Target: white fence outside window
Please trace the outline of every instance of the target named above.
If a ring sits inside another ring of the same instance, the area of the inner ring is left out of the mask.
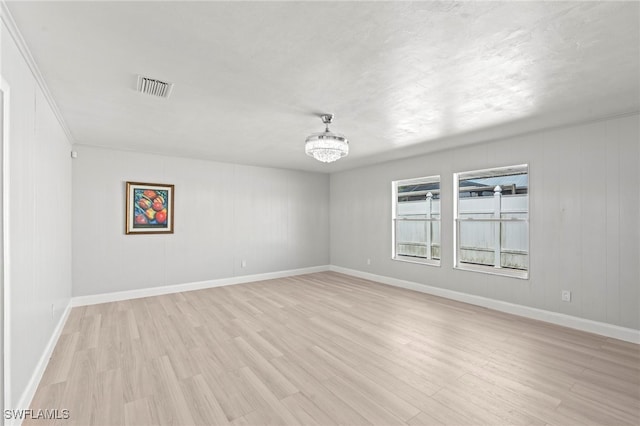
[[[396,214],[396,255],[436,260],[440,259],[440,199],[426,198],[428,199],[418,201],[398,202]]]
[[[524,270],[528,270],[528,194],[516,195],[502,195],[498,192],[494,197],[476,197],[460,198],[458,206],[458,262]],[[396,255],[430,259],[440,259],[440,199],[397,202],[396,235]]]

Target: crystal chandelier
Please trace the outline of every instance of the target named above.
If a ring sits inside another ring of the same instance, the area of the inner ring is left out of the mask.
[[[333,119],[333,114],[322,114],[321,118],[326,127],[325,132],[315,133],[306,138],[305,147],[306,154],[322,162],[329,163],[337,160],[349,154],[349,147],[348,140],[342,135],[330,132],[329,127]]]

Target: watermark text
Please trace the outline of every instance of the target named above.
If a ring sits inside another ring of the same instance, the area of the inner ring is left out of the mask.
[[[66,420],[70,418],[70,413],[68,409],[17,409],[13,410],[7,408],[4,412],[4,420],[24,420],[28,419],[37,420]]]

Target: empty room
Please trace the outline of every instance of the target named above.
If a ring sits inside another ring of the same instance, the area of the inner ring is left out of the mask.
[[[634,425],[640,424],[640,1],[34,1],[0,0],[0,104],[2,343],[2,422],[6,425]]]

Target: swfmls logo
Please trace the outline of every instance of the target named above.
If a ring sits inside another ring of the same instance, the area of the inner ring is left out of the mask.
[[[65,409],[60,410],[56,409],[30,409],[12,410],[8,409],[4,411],[4,419],[7,420],[15,419],[20,420],[30,419],[35,420],[66,420],[70,418],[69,410]]]

